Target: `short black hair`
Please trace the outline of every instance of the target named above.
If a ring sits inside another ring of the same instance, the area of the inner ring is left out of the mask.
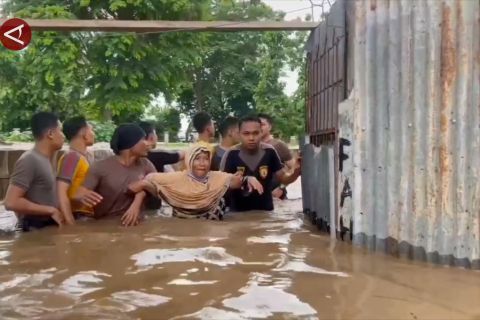
[[[264,119],[271,125],[273,125],[273,118],[269,115],[265,113],[260,113],[257,115],[259,119]]]
[[[250,116],[246,116],[240,119],[239,124],[239,128],[241,128],[244,123],[251,122],[255,122],[261,125],[261,122],[258,116],[252,115]]]
[[[208,125],[212,122],[212,117],[206,112],[201,111],[194,115],[192,122],[193,122],[193,126],[198,133],[203,133]]]
[[[153,123],[148,121],[140,121],[139,123],[138,121],[138,126],[142,128],[144,131],[147,137],[154,132],[156,128],[155,127]]]
[[[238,118],[230,116],[227,116],[220,125],[219,127],[219,131],[222,137],[228,136],[227,135],[230,128],[238,126],[239,120]]]
[[[85,117],[83,116],[77,116],[68,119],[64,121],[63,126],[63,132],[67,140],[70,141],[78,134],[81,129],[85,128],[88,124]]]
[[[58,123],[59,119],[58,116],[53,113],[49,112],[38,112],[32,116],[31,123],[31,128],[33,137],[38,140],[42,138],[48,130],[54,129],[58,127]]]

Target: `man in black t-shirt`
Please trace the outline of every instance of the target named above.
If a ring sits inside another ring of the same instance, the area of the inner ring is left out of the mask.
[[[146,134],[146,138],[150,145],[151,150],[148,154],[147,158],[152,162],[158,172],[164,172],[164,165],[174,164],[184,159],[184,152],[170,152],[162,150],[155,150],[157,145],[158,139],[154,126],[149,122],[145,121],[141,121],[138,125],[144,130]]]
[[[146,132],[146,138],[150,146],[150,150],[147,157],[150,161],[155,167],[158,172],[164,172],[165,170],[164,166],[166,165],[178,163],[180,161],[184,159],[184,152],[170,152],[162,150],[155,150],[157,145],[158,139],[155,128],[152,123],[146,121],[142,121],[137,124]],[[152,210],[161,208],[161,199],[148,195],[145,203],[145,207]]]
[[[277,153],[271,145],[261,143],[261,121],[256,117],[248,117],[241,120],[239,123],[240,136],[241,144],[232,148],[225,153],[220,166],[221,171],[232,173],[240,172],[245,176],[254,176],[259,180],[263,187],[264,193],[260,195],[255,191],[247,195],[241,190],[232,190],[231,195],[231,207],[232,211],[245,211],[254,210],[271,211],[274,209],[272,195],[272,185],[274,176],[281,183],[286,185],[292,183],[297,179],[301,172],[300,163],[297,162],[292,173],[288,174],[285,170]]]

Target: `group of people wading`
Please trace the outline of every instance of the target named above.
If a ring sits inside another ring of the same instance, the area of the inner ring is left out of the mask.
[[[140,223],[144,209],[160,209],[162,199],[173,208],[173,215],[180,218],[199,218],[222,220],[226,210],[234,212],[257,210],[273,211],[273,198],[286,199],[286,186],[297,179],[301,171],[299,158],[294,159],[287,145],[271,136],[272,120],[267,114],[242,118],[227,117],[220,125],[221,142],[217,145],[210,143],[215,135],[215,124],[209,114],[200,111],[193,118],[193,125],[198,133],[198,141],[189,147],[186,152],[171,152],[155,150],[158,138],[153,125],[148,122],[122,124],[117,127],[110,141],[110,146],[114,154],[100,161],[95,161],[87,149],[94,144],[95,136],[93,127],[81,116],[68,119],[61,123],[56,115],[48,112],[39,112],[31,118],[31,127],[35,142],[34,148],[24,153],[17,161],[11,177],[4,204],[7,210],[14,211],[18,218],[21,229],[27,231],[53,225],[74,224],[77,219],[98,219],[111,216],[120,217],[123,225],[132,226]],[[69,141],[69,149],[59,159],[56,165],[52,167],[52,160],[57,152],[63,147],[65,138]],[[165,172],[164,166],[177,163],[184,159],[184,170]]]

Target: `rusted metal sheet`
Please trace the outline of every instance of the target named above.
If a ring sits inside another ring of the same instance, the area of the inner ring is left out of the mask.
[[[307,131],[310,137],[310,142],[316,146],[328,144],[335,145],[337,140],[338,118],[338,103],[342,101],[345,97],[345,71],[344,67],[345,55],[345,26],[344,3],[340,2],[333,5],[336,10],[322,21],[319,27],[312,31],[307,43],[307,98],[306,103],[308,120],[307,123]]]
[[[352,191],[350,210],[353,218],[354,242],[373,249],[444,264],[480,268],[480,139],[480,2],[476,0],[451,0],[401,1],[364,0],[347,3],[347,24],[355,31],[349,34],[349,60],[354,66],[352,102],[351,117],[351,128],[340,128],[340,132],[351,132],[351,147],[348,154],[352,169],[347,175]]]

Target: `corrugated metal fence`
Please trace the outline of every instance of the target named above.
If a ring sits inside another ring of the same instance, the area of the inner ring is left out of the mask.
[[[331,10],[346,10],[348,38],[347,69],[354,83],[349,108],[342,109],[352,121],[345,121],[346,127],[340,127],[340,137],[344,134],[351,143],[346,164],[352,168],[344,174],[353,192],[349,209],[353,222],[354,242],[373,249],[444,264],[480,268],[480,131],[480,0],[373,1],[345,1],[346,6],[335,5]]]
[[[315,190],[304,193],[304,208],[313,222],[322,230],[328,230],[334,225],[337,218],[336,213],[337,197],[330,199],[331,195],[337,193],[337,186],[336,182],[338,170],[338,104],[346,98],[346,88],[345,84],[346,72],[345,66],[346,50],[345,16],[342,1],[336,5],[342,7],[338,14],[328,15],[320,28],[316,28],[310,35],[307,44],[307,64],[306,107],[307,121],[306,126],[310,145],[316,146],[315,152],[308,148],[304,148],[304,170],[309,172],[308,176],[303,175],[302,180],[305,185],[314,186]],[[312,191],[314,195],[313,201],[305,201]],[[329,201],[318,201],[318,199],[329,199]],[[324,179],[332,175],[333,179]],[[320,162],[321,170],[317,170]]]

